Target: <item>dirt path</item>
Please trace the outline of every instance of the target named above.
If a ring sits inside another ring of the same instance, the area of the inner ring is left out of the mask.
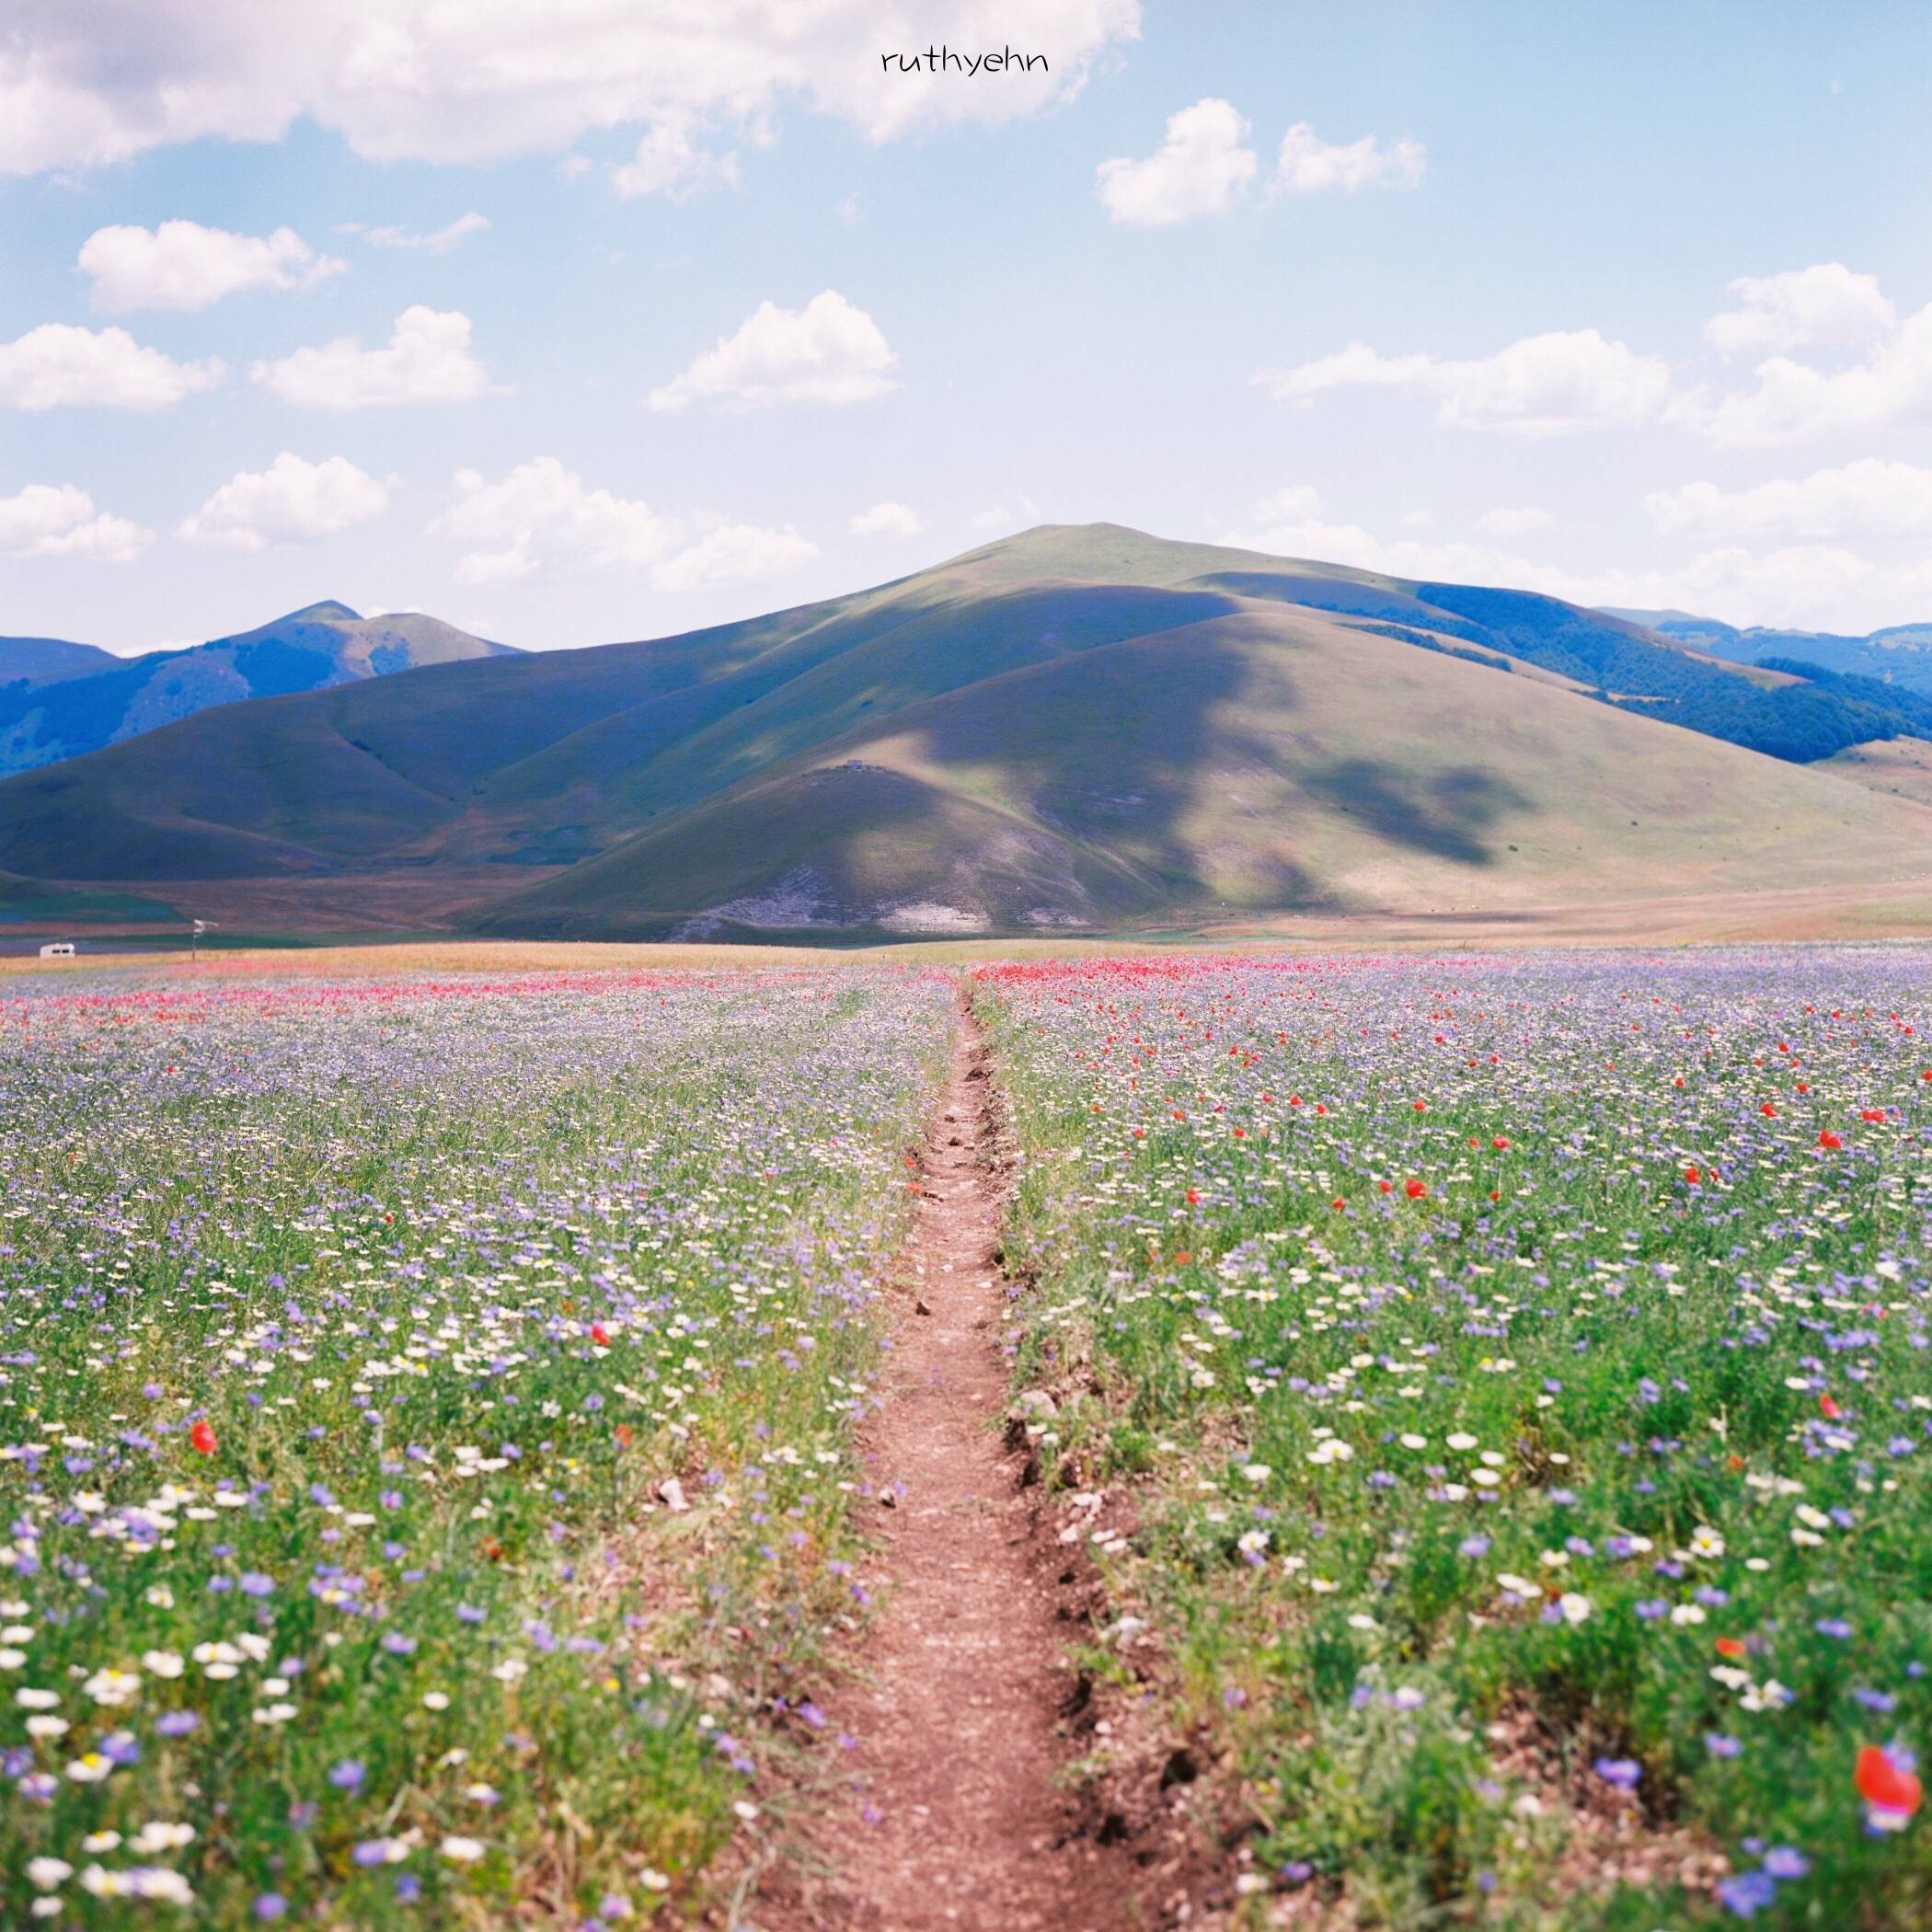
[[[853,1932],[1114,1932],[1127,1924],[1110,1858],[1091,1844],[1062,1840],[1068,1803],[1052,1780],[1060,1755],[1053,1731],[1071,1681],[1061,1662],[1064,1634],[1018,1484],[1020,1460],[1003,1450],[999,1427],[1008,1391],[996,1336],[1006,1284],[995,1253],[1004,1196],[992,1161],[997,1134],[987,1048],[964,1002],[949,1083],[922,1152],[924,1190],[896,1291],[900,1305],[882,1387],[883,1409],[866,1434],[872,1477],[893,1506],[880,1509],[887,1595],[858,1661],[866,1675],[834,1701],[831,1720],[857,1741],[850,1760],[856,1786],[821,1846],[833,1876],[788,1923]]]

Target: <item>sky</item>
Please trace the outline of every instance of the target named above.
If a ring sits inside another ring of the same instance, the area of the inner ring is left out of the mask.
[[[531,650],[666,635],[881,582],[1032,523],[1098,520],[1427,578],[1522,586],[1582,601],[1849,632],[1932,618],[1932,17],[1923,5],[1302,5],[1282,0],[13,0],[0,53],[0,630],[142,650],[227,634],[328,596],[366,612],[417,609]]]

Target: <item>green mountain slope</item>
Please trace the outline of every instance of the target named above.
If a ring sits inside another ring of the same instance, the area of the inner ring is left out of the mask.
[[[0,639],[0,774],[28,771],[121,742],[212,707],[385,675],[400,670],[509,653],[512,648],[480,639],[432,617],[409,613],[366,619],[339,603],[325,601],[254,629],[182,650],[155,652],[123,661],[90,647],[44,639]]]
[[[855,595],[659,641],[465,661],[209,710],[107,750],[0,783],[0,869],[65,883],[365,879],[399,905],[461,880],[467,925],[502,934],[638,937],[684,932],[1074,931],[1190,926],[1280,911],[1495,907],[1882,880],[1932,871],[1932,810],[1911,797],[1763,755],[1726,738],[1759,730],[1807,681],[1726,666],[1637,626],[1523,593],[1401,582],[1365,572],[1159,539],[1108,525],[1041,528]],[[1722,737],[1682,726],[1702,712],[1730,727]]]

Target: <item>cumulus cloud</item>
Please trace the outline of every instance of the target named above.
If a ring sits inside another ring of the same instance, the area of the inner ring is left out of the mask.
[[[687,121],[672,118],[649,130],[640,139],[632,160],[609,170],[612,188],[622,197],[632,198],[661,192],[679,201],[712,181],[736,182],[740,175],[736,154],[715,155],[698,144]]]
[[[1705,480],[1648,494],[1644,503],[1658,529],[1665,534],[1720,537],[1786,537],[1810,540],[1899,537],[1932,534],[1932,468],[1868,457],[1836,468],[1820,469],[1802,478],[1777,478],[1732,491]]]
[[[76,558],[112,563],[129,563],[154,540],[154,533],[124,518],[98,512],[89,493],[73,485],[53,486],[36,484],[0,500],[0,554],[15,558]]]
[[[860,535],[888,535],[906,537],[918,535],[924,527],[921,518],[910,507],[895,501],[886,500],[851,517],[848,526],[851,534]]]
[[[1896,311],[1873,276],[1855,272],[1834,261],[1764,277],[1742,277],[1729,283],[1727,292],[1739,299],[1739,306],[1713,316],[1706,323],[1704,334],[1712,346],[1727,354],[1782,351],[1810,344],[1835,345],[1862,342],[1890,332],[1897,324]]]
[[[305,347],[281,360],[253,363],[250,375],[285,401],[301,408],[333,411],[414,403],[449,403],[471,400],[490,389],[487,371],[470,349],[471,323],[462,312],[438,312],[419,305],[399,315],[386,347],[364,351],[358,337],[344,337],[317,347]]]
[[[696,401],[741,409],[787,403],[849,404],[873,398],[896,386],[888,374],[898,361],[874,319],[834,291],[825,290],[799,310],[783,309],[767,299],[735,332],[696,358],[677,378],[650,393],[651,409],[673,412]]]
[[[430,525],[431,532],[471,546],[458,558],[456,580],[470,584],[512,581],[563,571],[626,568],[648,571],[654,587],[673,592],[774,574],[816,555],[815,547],[788,525],[777,530],[717,522],[703,524],[659,515],[644,500],[621,499],[607,489],[592,489],[556,458],[546,456],[520,465],[493,483],[473,468],[457,472],[452,505]]]
[[[489,6],[451,6],[443,0],[308,0],[301,8],[259,6],[251,0],[144,0],[140,6],[75,6],[71,0],[14,0],[0,52],[0,171],[21,172],[115,162],[159,145],[210,136],[248,141],[276,140],[305,113],[369,158],[465,162],[565,149],[582,134],[627,127],[717,126],[766,138],[793,103],[850,122],[875,143],[948,122],[998,123],[1041,110],[1075,94],[1103,50],[1138,35],[1139,0],[858,0],[802,9],[795,0],[705,0],[701,5],[639,6],[632,0],[494,0]],[[1047,56],[1045,67],[980,75],[882,73],[880,53],[944,44],[988,52],[1008,44]]]
[[[1719,446],[1761,447],[1794,443],[1830,433],[1868,431],[1932,411],[1932,304],[1906,318],[1881,325],[1872,311],[1872,327],[1883,329],[1863,358],[1846,367],[1825,368],[1782,354],[1769,356],[1755,366],[1756,387],[1699,405],[1693,424]]]
[[[423,233],[395,225],[365,226],[356,223],[342,224],[339,232],[357,234],[374,246],[392,249],[419,249],[435,255],[448,254],[475,234],[487,231],[492,224],[479,213],[471,210],[436,231]]]
[[[1592,328],[1528,336],[1487,357],[1457,360],[1420,353],[1387,356],[1363,342],[1287,370],[1263,370],[1254,381],[1279,402],[1304,408],[1328,392],[1353,386],[1404,390],[1435,397],[1437,421],[1447,426],[1542,437],[1647,422],[1672,413],[1674,402],[1670,365],[1662,356],[1641,354]]]
[[[788,525],[776,529],[741,524],[725,524],[709,528],[695,541],[654,568],[651,580],[656,588],[672,592],[709,587],[721,582],[763,579],[788,569],[817,554],[815,546]]]
[[[1830,434],[1869,431],[1932,414],[1932,304],[1903,318],[1872,277],[1830,263],[1729,284],[1739,305],[1709,319],[1705,339],[1726,355],[1774,350],[1755,363],[1750,387],[1718,380],[1684,384],[1664,357],[1635,351],[1593,328],[1528,336],[1487,357],[1454,359],[1423,352],[1390,355],[1362,342],[1292,368],[1262,370],[1254,380],[1279,401],[1303,407],[1328,392],[1351,387],[1403,390],[1435,397],[1440,424],[1535,436],[1656,422],[1693,433],[1726,448],[1773,447]]]
[[[87,237],[78,254],[78,269],[92,280],[92,305],[98,310],[119,312],[139,309],[199,310],[228,294],[257,289],[283,290],[305,287],[342,270],[343,261],[318,254],[293,230],[284,226],[263,237],[207,227],[189,220],[171,220],[152,230],[135,224],[101,227]]]
[[[37,411],[63,406],[101,406],[149,411],[169,408],[188,395],[213,386],[224,372],[219,359],[180,363],[155,349],[138,344],[126,331],[114,326],[98,331],[66,324],[43,324],[0,348],[0,406]]]
[[[389,503],[390,487],[339,455],[313,464],[284,450],[264,472],[239,473],[214,491],[198,512],[180,523],[177,534],[185,540],[253,554],[278,546],[312,542],[382,513]]]
[[[1271,186],[1275,192],[1315,193],[1333,190],[1354,191],[1372,185],[1410,190],[1420,185],[1426,172],[1426,151],[1421,144],[1405,137],[1386,147],[1373,135],[1347,144],[1325,143],[1308,122],[1296,122],[1283,136]]]
[[[1250,184],[1259,167],[1256,155],[1246,144],[1249,124],[1226,99],[1208,97],[1169,117],[1162,147],[1146,159],[1113,158],[1098,164],[1095,192],[1116,223],[1133,225],[1163,225],[1228,210]]]

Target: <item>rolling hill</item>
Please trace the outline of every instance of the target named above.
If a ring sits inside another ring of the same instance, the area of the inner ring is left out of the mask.
[[[122,659],[91,646],[48,638],[0,638],[0,774],[19,773],[100,749],[208,708],[266,696],[313,690],[415,667],[503,654],[512,650],[418,613],[365,618],[339,603],[324,601],[252,630],[187,649]]]
[[[1512,915],[1630,897],[1865,890],[1932,874],[1932,807],[1864,774],[1790,760],[1898,736],[1903,721],[1794,674],[1740,668],[1632,623],[1522,592],[1425,583],[1094,526],[1039,528],[869,591],[694,634],[574,651],[483,658],[207,710],[106,750],[0,782],[0,870],[65,889],[141,892],[264,926],[442,927],[534,937],[1194,931],[1304,915]]]

